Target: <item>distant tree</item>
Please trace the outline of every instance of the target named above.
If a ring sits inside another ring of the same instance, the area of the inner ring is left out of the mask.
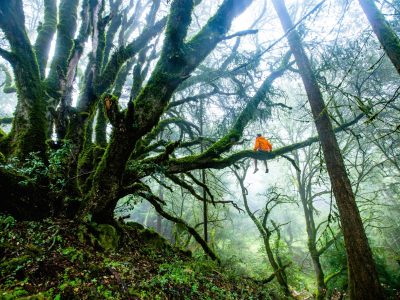
[[[260,216],[256,216],[255,212],[250,209],[248,201],[248,192],[245,183],[247,172],[249,168],[249,164],[247,163],[242,167],[240,171],[233,169],[233,172],[239,184],[245,209],[246,212],[256,227],[263,241],[264,248],[269,262],[274,272],[274,273],[262,282],[268,282],[276,278],[284,293],[288,298],[290,295],[290,291],[287,279],[286,270],[285,270],[291,263],[283,264],[282,260],[279,254],[280,228],[282,226],[271,220],[271,216],[272,210],[278,206],[288,202],[288,199],[287,199],[272,189],[271,189],[266,198],[265,206]],[[273,235],[276,235],[277,242],[275,246],[275,254],[273,248]]]

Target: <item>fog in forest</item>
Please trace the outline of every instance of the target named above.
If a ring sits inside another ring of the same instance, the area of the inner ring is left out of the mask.
[[[400,296],[400,118],[399,85],[400,63],[400,1],[396,0],[242,0],[197,1],[187,0],[70,0],[0,1],[0,163],[1,187],[7,200],[0,207],[0,250],[1,257],[0,286],[8,300],[13,298],[19,278],[7,264],[13,260],[10,238],[6,233],[9,227],[8,215],[19,222],[47,220],[69,220],[87,227],[82,235],[91,246],[109,250],[101,244],[99,225],[109,226],[119,234],[114,251],[122,256],[130,256],[124,247],[140,248],[141,242],[125,243],[128,223],[151,236],[156,232],[177,249],[190,252],[194,260],[218,263],[222,271],[229,268],[238,277],[260,287],[264,294],[253,294],[244,287],[241,292],[228,292],[221,287],[221,294],[202,294],[197,290],[213,290],[197,282],[177,281],[173,274],[165,281],[147,281],[139,288],[107,291],[107,283],[93,296],[83,288],[86,278],[72,286],[70,295],[59,285],[31,289],[51,299],[89,298],[130,299],[263,299],[395,299]],[[46,249],[67,256],[80,247],[61,244],[68,240],[57,231],[47,242]],[[161,274],[197,268],[163,263],[156,273]],[[116,263],[107,265],[117,283],[128,282]],[[173,290],[174,283],[182,289],[176,295],[165,290],[165,285]],[[258,134],[272,149],[260,145]],[[29,269],[30,263],[21,263],[20,270]],[[192,286],[189,294],[182,285]],[[27,288],[27,296],[36,294]]]

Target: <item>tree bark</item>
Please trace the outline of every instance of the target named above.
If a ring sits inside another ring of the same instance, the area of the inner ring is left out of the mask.
[[[400,39],[385,19],[384,15],[381,12],[377,7],[373,0],[359,0],[359,3],[368,19],[377,37],[385,52],[388,56],[399,74],[400,74]]]
[[[296,30],[293,30],[293,25],[283,0],[273,0],[273,4],[280,19],[283,28],[288,34],[288,41],[297,63],[308,98],[322,147],[335,198],[338,206],[345,243],[349,269],[349,277],[350,299],[383,299],[384,295],[380,285],[372,255],[355,200],[350,181],[347,175],[343,160],[322,95],[313,72],[309,61],[301,42],[300,37]]]

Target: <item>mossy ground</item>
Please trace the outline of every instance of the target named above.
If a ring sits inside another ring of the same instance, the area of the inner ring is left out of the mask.
[[[141,228],[140,225],[121,225],[118,251],[112,250],[111,243],[106,246],[107,251],[101,246],[104,232],[115,234],[114,230],[106,230],[94,224],[80,224],[65,220],[46,220],[39,222],[17,222],[11,217],[0,216],[0,299],[269,299],[274,298],[268,292],[268,287],[250,280],[239,277],[231,270],[219,267],[209,260],[192,258],[190,254],[172,247],[155,233]]]

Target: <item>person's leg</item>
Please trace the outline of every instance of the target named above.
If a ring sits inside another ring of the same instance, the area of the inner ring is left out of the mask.
[[[268,173],[269,171],[268,167],[267,162],[265,159],[264,162],[266,170],[265,172]]]
[[[256,173],[258,170],[257,163],[257,159],[254,159],[254,164],[255,168],[253,173]]]

